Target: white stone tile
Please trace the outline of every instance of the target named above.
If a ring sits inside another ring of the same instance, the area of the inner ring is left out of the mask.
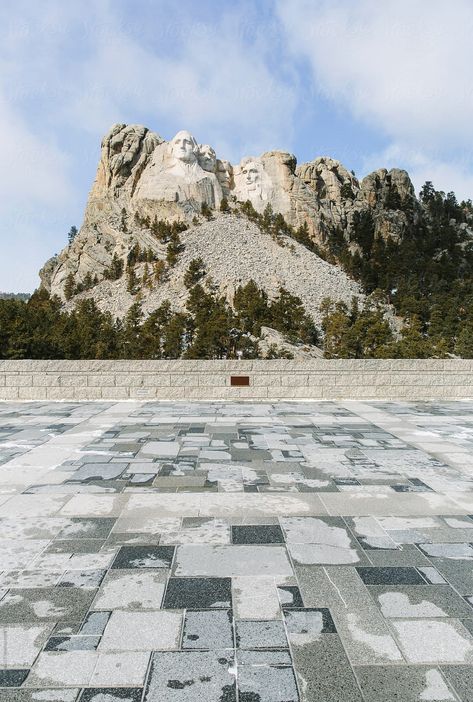
[[[163,650],[177,650],[179,646],[180,635],[182,623],[182,613],[171,611],[132,612],[117,610],[112,613],[99,646],[99,651],[140,651]]]

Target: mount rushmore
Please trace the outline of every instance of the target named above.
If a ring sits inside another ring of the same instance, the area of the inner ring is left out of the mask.
[[[336,265],[329,263],[296,241],[285,247],[262,235],[257,226],[242,216],[241,203],[250,203],[258,214],[269,210],[282,216],[294,228],[303,226],[310,240],[322,249],[334,232],[341,232],[348,238],[354,219],[360,212],[371,211],[378,236],[401,237],[406,215],[402,211],[394,213],[383,205],[393,190],[405,201],[411,199],[414,209],[417,202],[411,181],[405,171],[380,169],[360,181],[339,162],[326,156],[298,166],[295,155],[281,151],[270,151],[258,156],[245,157],[237,165],[220,158],[210,144],[201,144],[188,130],[180,130],[169,142],[144,126],[115,124],[102,141],[100,160],[79,233],[65,249],[46,263],[40,273],[43,288],[65,300],[65,286],[72,279],[78,284],[76,297],[93,296],[101,308],[122,317],[134,301],[123,280],[110,280],[106,273],[117,256],[125,264],[134,245],[152,252],[156,260],[165,259],[165,250],[148,225],[154,221],[180,222],[188,228],[181,234],[183,249],[178,261],[157,284],[139,290],[144,313],[149,313],[166,298],[177,311],[185,306],[187,292],[183,283],[184,274],[191,260],[202,257],[210,280],[230,302],[236,288],[252,279],[271,296],[281,287],[300,297],[306,309],[316,321],[320,320],[319,306],[324,297],[350,302],[353,296],[364,298],[359,286]],[[203,208],[212,213],[212,221],[202,217]]]

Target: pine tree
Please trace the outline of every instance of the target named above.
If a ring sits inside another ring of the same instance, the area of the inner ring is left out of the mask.
[[[163,260],[158,260],[154,265],[153,272],[154,278],[155,280],[158,284],[162,282],[165,276],[166,270],[166,265]]]
[[[129,309],[125,317],[122,338],[122,353],[124,358],[133,358],[135,359],[142,358],[141,329],[141,325],[143,318],[143,313],[139,302],[135,302]]]
[[[75,277],[72,272],[68,274],[65,282],[64,291],[65,300],[69,301],[74,296],[76,289]]]
[[[169,266],[173,267],[177,262],[179,254],[182,252],[183,248],[178,232],[173,231],[169,242],[167,247],[166,256],[166,260]]]
[[[72,244],[78,233],[77,227],[72,225],[68,233],[68,243],[69,245]]]
[[[134,267],[127,267],[127,290],[130,294],[135,295],[137,291],[137,287],[138,281],[136,273]]]
[[[458,335],[455,346],[455,353],[462,358],[473,358],[473,322],[470,321],[462,326]]]
[[[148,263],[145,263],[143,273],[142,280],[142,284],[143,286],[149,288],[147,289],[152,289],[152,280],[151,280],[149,268]]]
[[[208,220],[212,219],[213,218],[212,211],[209,206],[206,202],[203,202],[201,206],[201,214]]]
[[[245,286],[238,287],[235,293],[233,304],[237,317],[238,326],[245,332],[249,332],[258,336],[261,332],[261,326],[270,326],[271,322],[271,313],[269,308],[267,295],[264,291],[259,289],[254,281],[250,280]]]
[[[117,280],[122,277],[124,270],[124,263],[122,259],[114,252],[111,263],[110,267],[104,271],[104,279]]]
[[[187,270],[184,276],[184,285],[189,289],[194,285],[200,281],[205,275],[206,271],[203,259],[200,257],[191,261]]]

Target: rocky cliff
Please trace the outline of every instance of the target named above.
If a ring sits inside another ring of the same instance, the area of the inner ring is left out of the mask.
[[[363,299],[362,290],[338,266],[327,262],[317,255],[337,232],[350,242],[350,232],[362,212],[372,214],[377,237],[400,238],[409,218],[416,218],[419,206],[406,171],[380,169],[360,181],[337,161],[323,156],[298,166],[292,154],[276,151],[245,158],[237,166],[218,158],[212,146],[199,144],[190,132],[182,131],[169,141],[140,125],[116,124],[102,140],[100,161],[79,233],[59,255],[47,262],[40,273],[43,287],[70,306],[81,297],[92,295],[101,309],[122,317],[138,297],[146,314],[167,298],[176,311],[185,306],[188,293],[183,277],[191,261],[199,257],[203,260],[207,282],[231,300],[236,288],[252,279],[272,297],[282,287],[299,297],[316,323],[320,323],[320,303],[326,296],[349,303],[354,296]],[[293,230],[301,229],[312,246],[307,247],[281,232],[281,236],[272,237],[246,215],[250,212],[280,214]],[[177,223],[180,237],[179,251],[171,265],[166,260],[168,242],[157,234],[160,222]],[[126,276],[127,267],[133,266],[133,285]]]

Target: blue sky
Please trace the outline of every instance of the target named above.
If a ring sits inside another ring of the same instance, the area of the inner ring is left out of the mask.
[[[473,2],[469,0],[317,0],[184,0],[180,2],[164,0],[18,0],[0,5],[0,186],[0,290],[31,291],[38,285],[37,271],[47,258],[64,247],[71,224],[80,225],[86,198],[95,174],[102,137],[114,122],[142,123],[169,139],[181,128],[192,130],[199,142],[212,144],[220,157],[234,161],[275,148],[293,151],[300,163],[324,154],[337,158],[360,177],[379,167],[407,168],[418,190],[427,178],[444,191],[454,190],[460,198],[473,197]]]

